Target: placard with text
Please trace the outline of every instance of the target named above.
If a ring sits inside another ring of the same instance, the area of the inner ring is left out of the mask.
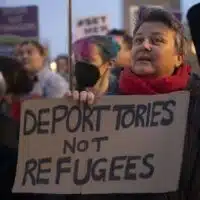
[[[36,100],[25,101],[22,108],[21,121],[18,163],[13,192],[18,193],[90,194],[125,193],[161,193],[174,191],[178,189],[184,144],[189,100],[189,93],[185,91],[161,95],[137,96],[108,96],[103,98],[98,104],[91,106],[84,104],[78,104],[68,99]]]
[[[82,38],[91,36],[96,35],[106,35],[110,28],[109,21],[109,19],[107,15],[101,15],[99,16],[94,16],[84,17],[77,20],[75,24],[75,40],[81,39]]]

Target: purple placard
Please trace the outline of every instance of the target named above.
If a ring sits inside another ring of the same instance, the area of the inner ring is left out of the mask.
[[[11,56],[14,54],[15,46],[23,40],[30,39],[36,39],[36,41],[39,37],[39,28],[38,11],[38,7],[36,6],[22,6],[20,7],[8,7],[0,8],[0,55],[4,55]]]
[[[26,6],[22,7],[14,7],[0,8],[0,35],[13,35],[27,38],[28,37],[38,37],[39,35],[38,15],[38,7],[36,6]]]

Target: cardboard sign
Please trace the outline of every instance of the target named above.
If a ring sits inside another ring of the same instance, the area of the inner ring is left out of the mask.
[[[189,93],[185,91],[162,95],[142,96],[108,96],[103,98],[99,104],[89,107],[86,105],[78,105],[66,99],[48,100],[33,100],[25,102],[22,109],[19,148],[19,153],[16,177],[13,192],[26,193],[89,194],[126,193],[158,193],[169,192],[177,190],[179,181],[184,145],[189,99]]]
[[[90,36],[95,35],[103,35],[107,34],[108,30],[109,30],[109,26],[108,17],[103,15],[104,16],[95,16],[91,17],[83,18],[77,20],[75,30],[76,36],[76,40],[81,38]]]

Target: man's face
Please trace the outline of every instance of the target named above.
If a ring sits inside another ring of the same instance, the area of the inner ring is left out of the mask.
[[[120,46],[120,50],[117,57],[116,62],[116,66],[119,67],[126,67],[131,65],[131,49],[129,49],[123,38],[124,37],[118,36],[114,36],[114,39],[117,41]]]
[[[29,71],[32,72],[38,71],[43,65],[45,57],[44,59],[44,57],[40,52],[38,48],[34,45],[30,43],[29,44],[25,44],[18,48],[16,55],[17,59],[19,59],[24,64],[24,68]]]
[[[62,58],[58,60],[57,65],[58,71],[62,73],[67,73],[69,71],[68,66],[67,60],[66,60]]]

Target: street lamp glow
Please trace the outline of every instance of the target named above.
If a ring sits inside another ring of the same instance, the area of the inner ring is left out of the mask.
[[[56,62],[51,62],[50,65],[51,70],[54,72],[58,71],[57,70],[57,66]]]

